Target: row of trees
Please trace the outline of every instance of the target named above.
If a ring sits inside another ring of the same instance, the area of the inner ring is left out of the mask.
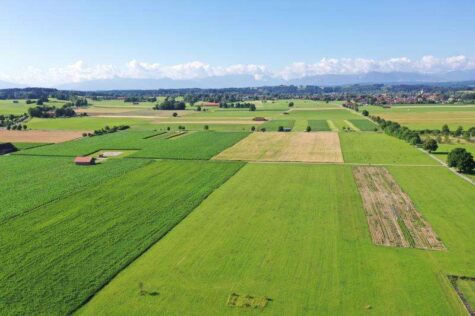
[[[413,145],[418,145],[422,143],[421,136],[420,138],[419,132],[410,129],[406,127],[400,125],[399,123],[388,120],[384,120],[384,119],[378,116],[371,116],[371,119],[377,123],[385,133],[389,135],[394,136],[407,142]]]
[[[11,129],[16,130],[26,129],[26,125],[23,124],[24,121],[28,119],[28,115],[25,114],[21,115],[15,115],[12,114],[8,115],[0,115],[0,127],[4,127],[9,130]]]
[[[42,118],[63,117],[72,117],[76,116],[76,113],[73,108],[71,104],[64,104],[61,108],[57,108],[54,106],[41,105],[34,107],[29,108],[28,111],[29,116],[34,117]]]
[[[132,103],[145,102],[157,102],[157,97],[153,96],[154,97],[138,96],[129,96],[124,99],[124,102]]]
[[[154,106],[153,109],[158,110],[185,110],[186,106],[186,103],[183,101],[178,101],[173,98],[171,98],[167,97],[164,101]]]
[[[103,128],[96,130],[95,129],[93,133],[83,133],[83,135],[84,137],[89,136],[89,137],[101,135],[118,132],[119,131],[128,129],[131,127],[128,125],[120,125],[118,126],[114,126],[112,127],[106,126]]]
[[[450,130],[450,129],[447,124],[444,124],[441,129],[425,129],[421,131],[421,134],[437,136],[444,136],[461,137],[467,140],[472,139],[470,138],[475,137],[475,127],[471,127],[466,130],[461,126],[454,130]]]

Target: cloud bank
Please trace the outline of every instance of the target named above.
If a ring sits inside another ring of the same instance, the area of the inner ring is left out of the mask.
[[[248,75],[253,76],[255,80],[262,80],[266,78],[275,78],[287,80],[317,75],[334,74],[360,74],[374,71],[383,72],[407,72],[436,73],[461,70],[475,70],[475,58],[461,55],[444,58],[437,58],[433,56],[425,56],[417,60],[401,57],[384,60],[357,58],[324,58],[315,63],[296,62],[277,70],[271,70],[266,65],[242,64],[227,66],[216,66],[198,61],[174,65],[164,65],[157,63],[150,63],[133,60],[121,66],[106,64],[88,65],[81,60],[69,65],[44,69],[29,66],[26,71],[19,74],[5,74],[0,72],[0,80],[22,84],[44,86],[52,86],[67,83],[74,83],[93,80],[118,78],[155,79],[169,78],[176,80],[189,80],[228,75]]]

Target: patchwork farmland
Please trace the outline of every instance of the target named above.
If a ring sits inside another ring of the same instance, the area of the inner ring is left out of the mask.
[[[401,138],[371,116],[398,110],[364,105],[357,111],[343,106],[342,102],[284,98],[272,100],[263,99],[247,101],[255,105],[255,112],[245,108],[225,108],[203,100],[179,110],[154,110],[150,102],[141,100],[132,105],[121,99],[88,100],[88,106],[77,110],[88,115],[69,118],[31,118],[24,122],[28,130],[0,130],[0,142],[16,149],[0,157],[0,315],[7,315],[242,315],[253,314],[286,315],[465,315],[474,307],[475,246],[475,187],[470,173],[464,175],[447,165],[449,153],[456,147],[474,153],[472,139],[451,135],[432,152]],[[0,101],[0,114],[11,109],[19,104]],[[93,163],[76,166],[74,159],[85,156]],[[362,116],[362,109],[370,110],[370,116]],[[422,141],[433,136],[421,133]],[[111,128],[127,124],[125,129]]]

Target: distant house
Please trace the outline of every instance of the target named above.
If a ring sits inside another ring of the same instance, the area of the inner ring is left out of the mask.
[[[290,132],[292,129],[293,128],[285,127],[283,129],[284,132]]]
[[[11,143],[1,143],[0,146],[0,155],[2,155],[17,151],[18,149]]]
[[[215,107],[219,106],[219,103],[215,102],[203,102],[202,105],[204,106],[208,106]]]
[[[93,157],[85,157],[79,156],[74,159],[74,163],[77,165],[94,165],[95,163],[95,158]]]
[[[255,117],[254,116],[253,121],[266,121],[268,120],[264,117]]]

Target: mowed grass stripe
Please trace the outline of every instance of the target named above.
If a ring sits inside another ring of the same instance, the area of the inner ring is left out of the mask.
[[[402,251],[374,246],[370,240],[364,213],[349,166],[248,164],[200,205],[197,209],[170,233],[120,274],[79,311],[80,315],[154,314],[171,315],[195,314],[200,315],[224,315],[256,312],[243,307],[238,309],[225,305],[231,293],[272,298],[271,302],[259,313],[278,315],[298,315],[335,314],[348,315],[372,313],[381,315],[430,314],[453,314],[458,302],[456,296],[448,300],[431,263],[422,252]],[[147,292],[159,292],[158,296],[140,295],[140,281]]]
[[[338,128],[332,120],[327,120],[327,122],[332,132],[333,131],[337,131],[339,130]]]
[[[377,126],[377,125],[370,121],[366,119],[358,119],[360,120],[354,119],[349,119],[351,120],[347,120],[347,121],[361,131],[374,131]]]
[[[356,126],[353,124],[352,123],[350,120],[344,120],[344,121],[349,128],[355,131],[360,131],[360,129]]]
[[[241,163],[192,161],[160,161],[143,167],[116,179],[45,206],[0,224],[0,285],[0,314],[67,314],[72,312],[140,254],[158,240],[185,217],[207,196],[241,168]]]
[[[310,120],[309,119],[308,124],[311,128],[312,131],[330,131],[332,130],[326,120]]]

